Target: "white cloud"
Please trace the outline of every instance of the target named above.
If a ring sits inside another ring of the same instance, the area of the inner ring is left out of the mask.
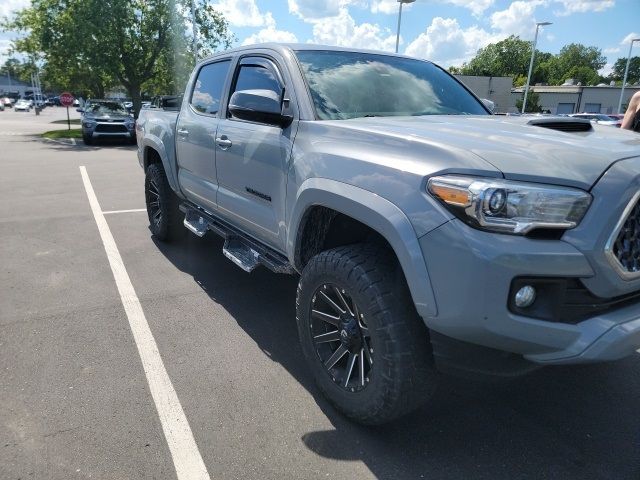
[[[444,66],[457,65],[467,62],[476,55],[477,50],[502,38],[494,35],[476,26],[465,29],[461,28],[456,19],[436,17],[425,31],[409,44],[405,51],[407,55],[428,59]]]
[[[532,36],[535,30],[536,20],[534,16],[535,11],[538,6],[547,4],[545,0],[533,0],[525,1],[519,0],[513,2],[508,9],[495,12],[490,17],[492,28],[506,35],[514,34],[524,38]]]
[[[603,49],[603,53],[608,54],[613,54],[618,53],[621,51],[620,47],[610,47],[612,48],[607,48]]]
[[[324,1],[312,0],[288,0],[289,12],[297,15],[305,21],[310,22],[320,19],[336,16],[340,13],[340,8],[341,4],[346,2],[339,0],[328,0]]]
[[[261,14],[255,0],[220,0],[216,3],[212,4],[212,7],[222,13],[227,21],[233,26],[242,27],[256,27],[267,26],[273,20],[269,11],[267,14]]]
[[[494,0],[444,0],[445,2],[456,6],[468,8],[475,16],[480,16],[486,10],[494,4]]]
[[[560,16],[567,16],[575,13],[596,12],[600,12],[612,8],[615,4],[615,0],[555,0],[556,3],[562,4],[564,10],[553,12]]]
[[[399,10],[398,0],[372,0],[370,7],[372,13],[397,14]],[[412,4],[403,5],[403,13],[412,7]]]
[[[27,7],[31,4],[31,0],[2,0],[0,3],[0,17],[9,16],[16,11]]]
[[[315,22],[313,28],[313,39],[315,43],[379,50],[393,51],[395,48],[395,35],[387,29],[383,29],[378,24],[363,23],[358,25],[355,21],[349,14],[346,8],[341,8],[338,16],[323,18]]]
[[[606,63],[604,67],[598,72],[601,76],[606,77],[613,72],[613,63]]]
[[[292,43],[297,43],[298,41],[297,37],[292,32],[275,29],[275,25],[270,25],[266,28],[246,38],[242,43],[242,45],[248,45],[269,42]]]
[[[633,39],[635,39],[640,38],[640,34],[633,32],[631,33],[630,33],[626,36],[624,38],[620,43],[620,45],[629,45]]]

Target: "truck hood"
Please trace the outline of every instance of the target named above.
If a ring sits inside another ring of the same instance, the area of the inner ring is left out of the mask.
[[[436,144],[441,148],[448,146],[467,151],[474,155],[473,162],[479,157],[500,171],[508,179],[572,186],[588,190],[611,164],[618,160],[640,155],[640,135],[613,127],[593,124],[589,132],[566,132],[529,124],[533,121],[539,122],[552,121],[553,117],[542,119],[530,117],[472,116],[453,115],[447,116],[393,117],[376,117],[331,121],[334,126],[392,137],[396,140],[400,137],[408,142]]]

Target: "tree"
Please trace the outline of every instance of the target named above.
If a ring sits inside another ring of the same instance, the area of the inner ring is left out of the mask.
[[[627,81],[629,84],[634,85],[640,83],[640,56],[636,56],[630,58]],[[608,76],[608,80],[612,80],[618,82],[622,82],[627,62],[627,58],[620,58],[615,61],[611,74]]]
[[[596,47],[588,47],[581,44],[570,44],[563,47],[558,54],[549,62],[548,67],[549,83],[560,85],[568,78],[573,78],[585,84],[595,85],[601,80],[598,71],[603,68],[606,63],[606,57],[603,56],[601,50]]]
[[[528,70],[529,61],[531,53],[531,43],[524,41],[513,35],[506,39],[490,45],[478,50],[477,54],[469,63],[462,66],[460,70],[464,75],[501,76],[514,76],[525,74]]]
[[[51,78],[73,90],[85,89],[102,97],[106,88],[120,84],[126,89],[133,102],[136,114],[140,110],[142,90],[147,86],[155,90],[165,89],[164,94],[174,90],[186,80],[187,72],[193,64],[194,54],[191,50],[187,27],[191,0],[31,0],[31,6],[19,12],[3,25],[6,30],[18,30],[25,34],[23,38],[14,40],[14,50],[40,56]],[[233,38],[223,17],[203,0],[199,0],[197,20],[200,32],[200,48],[205,51],[213,51],[220,47],[228,47]]]
[[[534,91],[530,89],[527,96],[527,102],[525,110],[525,113],[539,113],[543,110],[539,103],[540,101],[539,94]],[[522,98],[516,100],[516,107],[518,111],[522,111],[522,106],[524,102],[524,92]]]
[[[584,84],[596,84],[603,80],[597,72],[607,63],[600,49],[579,44],[571,44],[564,47],[558,55],[536,50],[531,79],[532,86],[538,83],[561,84],[568,78],[574,78]],[[515,86],[522,86],[526,83],[531,55],[532,44],[512,35],[506,39],[490,45],[479,50],[477,54],[469,63],[459,67],[450,67],[450,71],[467,75],[500,76],[513,76]]]

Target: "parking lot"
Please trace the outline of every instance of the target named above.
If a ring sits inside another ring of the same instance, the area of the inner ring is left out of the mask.
[[[41,140],[37,133],[66,126],[49,123],[67,117],[63,108],[48,108],[36,117],[34,113],[0,112],[0,366],[0,478],[5,479],[174,479],[182,472],[197,472],[181,478],[262,479],[373,479],[640,479],[640,354],[612,364],[542,369],[522,379],[490,382],[445,377],[435,397],[419,411],[392,424],[374,429],[354,425],[335,412],[314,386],[299,349],[295,324],[295,278],[259,269],[248,275],[222,256],[219,238],[187,236],[180,244],[160,244],[151,237],[144,208],[143,175],[132,146],[112,142],[89,147]]]

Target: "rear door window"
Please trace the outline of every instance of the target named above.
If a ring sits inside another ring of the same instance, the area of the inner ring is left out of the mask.
[[[191,106],[199,113],[211,115],[216,115],[219,111],[226,78],[229,70],[230,64],[230,60],[226,60],[203,66],[198,74],[193,90],[190,102]]]

